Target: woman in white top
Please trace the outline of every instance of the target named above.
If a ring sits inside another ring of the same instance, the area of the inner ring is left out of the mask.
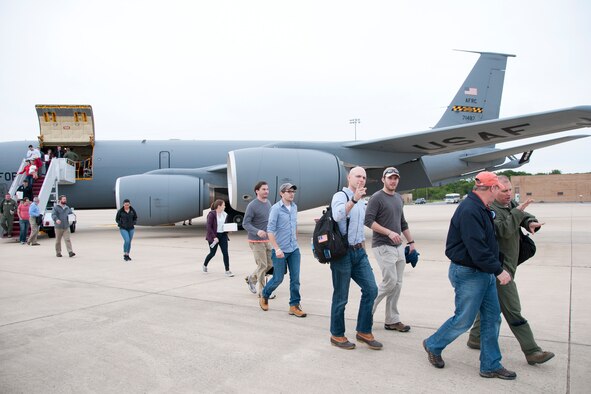
[[[219,245],[222,251],[225,268],[225,272],[226,276],[230,277],[234,276],[229,267],[228,242],[228,234],[222,230],[227,217],[227,213],[225,211],[225,204],[223,200],[219,199],[214,201],[211,207],[211,210],[207,216],[206,229],[206,239],[210,248],[210,252],[206,257],[203,266],[203,272],[208,273],[208,268],[207,267],[209,262],[216,254],[218,246]]]

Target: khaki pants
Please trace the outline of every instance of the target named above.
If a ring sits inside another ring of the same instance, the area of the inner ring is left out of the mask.
[[[401,321],[399,312],[397,307],[397,303],[400,296],[403,279],[403,275],[406,263],[403,245],[395,246],[384,245],[373,248],[374,255],[382,272],[382,281],[378,287],[378,293],[373,306],[373,313],[375,313],[377,307],[384,297],[386,298],[385,324],[394,324]]]
[[[73,252],[71,243],[70,238],[70,231],[69,227],[65,229],[61,229],[55,228],[56,240],[55,248],[56,250],[56,254],[61,254],[61,242],[63,236],[66,246],[66,247],[69,253]]]
[[[272,251],[272,247],[270,242],[249,242],[249,245],[253,253],[257,267],[251,275],[252,279],[258,283],[258,293],[260,294],[265,284],[265,275],[268,270],[273,266],[272,257],[271,259]]]
[[[31,230],[28,242],[30,244],[37,243],[37,238],[39,231],[39,227],[37,224],[36,217],[31,216],[29,220]]]

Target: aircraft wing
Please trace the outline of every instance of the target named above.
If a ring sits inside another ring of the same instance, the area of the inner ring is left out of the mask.
[[[482,163],[491,161],[509,156],[531,151],[542,148],[574,140],[591,136],[591,135],[578,135],[574,136],[567,136],[545,141],[512,147],[479,154],[475,154],[459,158],[461,160],[468,162]]]
[[[397,153],[415,153],[419,156],[446,153],[466,149],[482,147],[516,140],[587,127],[591,127],[591,106],[578,106],[576,107],[513,117],[434,129],[422,132],[403,135],[397,137],[347,143],[343,146],[356,149],[367,149]]]

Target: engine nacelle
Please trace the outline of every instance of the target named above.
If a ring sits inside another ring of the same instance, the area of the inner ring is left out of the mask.
[[[173,223],[201,215],[203,204],[208,205],[210,199],[205,200],[203,194],[204,190],[203,181],[199,178],[186,175],[160,175],[142,174],[118,178],[116,182],[116,201],[118,209],[123,205],[123,199],[129,199],[138,216],[137,225],[155,225]]]
[[[236,210],[244,212],[249,202],[256,198],[254,187],[257,182],[263,180],[268,182],[270,191],[269,200],[273,203],[280,199],[279,188],[281,184],[288,182],[297,186],[295,201],[299,210],[311,209],[329,203],[334,193],[346,185],[347,172],[336,155],[320,151],[305,149],[266,148],[249,148],[228,152],[228,159],[227,174],[228,180],[228,190],[230,205]]]

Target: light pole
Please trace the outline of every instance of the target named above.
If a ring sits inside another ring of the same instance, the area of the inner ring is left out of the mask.
[[[352,124],[354,124],[355,136],[355,140],[357,140],[356,131],[356,126],[359,122],[360,124],[360,119],[358,118],[354,118],[356,119],[350,119],[349,123]]]

